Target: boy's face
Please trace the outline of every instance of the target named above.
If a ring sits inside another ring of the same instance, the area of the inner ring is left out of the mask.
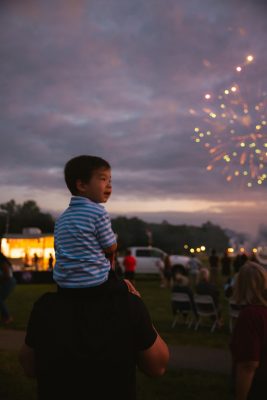
[[[97,203],[106,203],[110,196],[112,191],[111,178],[111,170],[109,169],[102,168],[94,171],[91,178],[88,182],[84,182],[80,180],[77,181],[77,187],[78,195],[85,197]]]

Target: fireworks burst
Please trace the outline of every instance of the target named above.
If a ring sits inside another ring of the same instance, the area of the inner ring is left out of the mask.
[[[251,82],[244,80],[242,81],[241,77],[251,65],[254,59],[252,55],[249,55],[243,64],[235,67],[235,78],[229,86],[220,91],[219,95],[208,93],[204,94],[204,99],[205,104],[202,110],[204,114],[204,118],[202,121],[203,128],[197,127],[194,130],[194,141],[203,145],[207,150],[212,158],[210,164],[206,167],[208,171],[214,170],[215,166],[222,167],[222,172],[225,176],[227,181],[229,182],[237,178],[244,180],[247,186],[251,187],[256,184],[261,185],[267,178],[267,119],[266,115],[267,97],[267,93],[263,92],[261,88],[255,89],[251,93]]]

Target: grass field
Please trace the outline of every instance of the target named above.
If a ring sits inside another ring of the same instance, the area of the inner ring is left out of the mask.
[[[192,329],[188,329],[182,325],[178,325],[173,329],[171,325],[173,317],[171,312],[170,301],[170,289],[164,288],[160,288],[159,280],[155,277],[151,278],[146,276],[145,278],[138,277],[136,281],[136,287],[141,294],[142,298],[149,310],[154,324],[162,336],[169,344],[176,345],[190,345],[205,346],[221,348],[228,348],[229,338],[229,334],[227,308],[227,300],[221,296],[221,300],[225,324],[223,328],[213,334],[209,334],[209,328],[201,328],[196,332]],[[13,315],[15,320],[10,327],[11,329],[25,330],[28,318],[33,302],[43,293],[47,291],[56,291],[56,286],[52,284],[22,284],[16,286],[15,290],[10,297],[8,301],[9,308]]]
[[[157,329],[169,345],[185,345],[215,347],[228,349],[229,333],[227,315],[227,302],[222,298],[223,310],[225,325],[223,329],[211,334],[208,327],[203,327],[196,332],[179,324],[173,329],[171,327],[172,317],[170,305],[170,289],[160,288],[158,278],[138,277],[136,281],[136,286],[149,310],[153,321]],[[216,400],[228,400],[232,398],[229,392],[229,376],[205,372],[183,370],[177,371],[169,370],[164,376],[158,379],[152,379],[138,373],[137,387],[140,400],[172,400],[177,399],[188,400],[199,399],[212,400],[216,395]],[[0,351],[0,400],[35,400],[35,382],[24,377],[17,360],[17,353],[13,351]],[[28,285],[18,285],[8,300],[8,304],[15,320],[9,328],[20,330],[25,330],[30,310],[33,303],[43,292],[56,290],[55,285],[30,284]],[[0,329],[7,329],[2,326]]]

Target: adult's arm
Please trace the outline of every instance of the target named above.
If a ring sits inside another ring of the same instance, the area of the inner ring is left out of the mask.
[[[259,361],[249,361],[247,362],[240,362],[237,364],[236,371],[236,400],[247,400],[248,395],[255,373],[255,372],[259,365]]]
[[[36,376],[35,369],[35,365],[34,350],[30,347],[28,345],[24,344],[21,348],[19,354],[19,361],[23,369],[26,376],[31,378],[35,378]]]
[[[157,336],[155,341],[151,347],[143,351],[139,352],[137,363],[138,368],[147,375],[155,377],[160,376],[164,374],[169,360],[169,350],[167,345],[157,332]]]

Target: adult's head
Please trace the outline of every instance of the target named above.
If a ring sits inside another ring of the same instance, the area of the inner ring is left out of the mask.
[[[229,257],[228,249],[225,249],[223,255],[225,257]]]
[[[267,272],[262,266],[257,263],[251,261],[247,261],[242,267],[237,275],[236,280],[234,287],[234,298],[238,304],[247,304],[262,305],[267,306]]]
[[[174,280],[174,284],[178,286],[188,286],[189,282],[188,278],[180,273],[176,273],[178,274],[175,274]]]
[[[198,279],[199,282],[203,281],[208,282],[210,278],[210,271],[206,268],[201,268],[199,272]]]
[[[11,264],[8,258],[0,251],[0,263],[6,263]]]
[[[264,266],[267,266],[267,246],[259,246],[257,250],[256,254],[254,254],[258,263]]]
[[[95,171],[101,170],[105,171],[106,170],[110,170],[111,168],[110,164],[105,160],[101,158],[96,156],[86,155],[80,155],[69,160],[66,164],[64,170],[65,181],[68,188],[73,195],[77,195],[79,191],[77,187],[77,182],[89,183]]]

